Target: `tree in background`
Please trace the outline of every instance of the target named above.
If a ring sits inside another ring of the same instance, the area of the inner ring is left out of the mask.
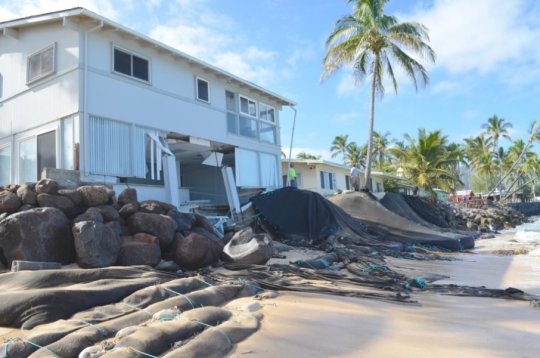
[[[296,157],[297,159],[306,160],[319,160],[321,159],[321,155],[317,156],[313,154],[304,152],[299,152]]]
[[[460,160],[460,155],[448,143],[447,137],[442,135],[439,130],[428,132],[424,129],[419,129],[418,134],[418,138],[414,138],[406,133],[405,138],[407,142],[407,147],[391,147],[391,152],[398,158],[400,166],[403,168],[405,177],[414,187],[415,196],[420,188],[424,191],[434,200],[436,199],[436,193],[434,189],[439,188],[450,192],[454,191],[457,185],[462,184],[461,179],[451,170]]]
[[[352,166],[354,164],[360,166],[364,165],[364,161],[366,157],[366,147],[364,146],[359,147],[355,142],[352,142],[347,145],[346,150],[344,157],[345,164]]]
[[[348,135],[337,135],[332,142],[331,145],[330,152],[331,150],[331,157],[333,158],[340,154],[345,158],[346,151],[347,149],[347,145]]]
[[[384,10],[387,0],[349,0],[349,4],[354,2],[353,13],[342,17],[338,20],[333,31],[326,41],[327,53],[323,61],[324,65],[322,80],[346,65],[352,65],[356,81],[360,82],[369,76],[371,80],[371,95],[369,128],[364,190],[369,190],[369,186],[371,174],[374,116],[374,103],[376,94],[381,98],[385,92],[383,81],[386,74],[389,78],[396,93],[398,89],[398,85],[393,66],[398,64],[412,80],[417,89],[419,80],[425,86],[428,82],[428,75],[426,69],[405,51],[410,51],[431,61],[435,61],[435,53],[427,43],[429,40],[426,27],[416,22],[400,22],[393,16],[385,14]]]
[[[390,136],[390,132],[386,131],[383,135],[381,132],[373,131],[373,154],[375,157],[375,166],[378,171],[383,171],[387,162],[386,160],[388,156],[389,145],[391,141],[388,137]]]

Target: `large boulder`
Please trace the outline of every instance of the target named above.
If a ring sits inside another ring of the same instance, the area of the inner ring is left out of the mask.
[[[117,264],[126,266],[133,265],[143,265],[156,266],[161,260],[161,252],[158,238],[149,234],[139,233],[132,237],[130,236],[123,237],[123,242],[118,255]]]
[[[138,205],[137,193],[135,189],[131,188],[127,188],[120,193],[117,200],[119,205],[122,206],[127,204],[131,204]]]
[[[174,210],[176,209],[173,205],[166,203],[154,200],[147,200],[139,203],[140,208],[138,209],[141,211],[146,213],[163,214],[167,214],[170,210]]]
[[[13,213],[17,211],[22,204],[20,199],[19,198],[16,194],[12,192],[7,190],[2,190],[4,191],[0,191],[0,213],[5,212],[9,213]]]
[[[72,234],[70,228],[70,222],[64,213],[60,210],[56,208],[36,208],[13,214],[0,221],[0,248],[3,252],[5,257],[8,262],[14,260],[37,261],[48,261],[59,262],[64,264],[73,263],[75,256]]]
[[[102,223],[104,222],[103,217],[100,210],[99,209],[94,207],[90,207],[82,214],[78,216],[73,220],[73,224],[84,221],[93,221]]]
[[[60,189],[58,192],[59,195],[69,198],[75,205],[80,206],[84,206],[84,201],[83,197],[81,193],[75,189]]]
[[[75,204],[68,198],[63,196],[45,193],[41,193],[37,195],[37,201],[40,207],[53,207],[57,208],[61,210],[65,213],[69,213],[75,208]]]
[[[117,221],[120,217],[119,213],[118,212],[113,206],[109,205],[102,205],[97,207],[101,213],[105,222],[112,221]]]
[[[168,211],[167,215],[173,219],[177,225],[177,231],[182,232],[191,230],[196,220],[195,215],[194,215],[190,213],[184,213],[180,212],[175,209],[173,210]]]
[[[110,189],[105,186],[95,185],[85,185],[87,186],[82,186],[76,189],[82,195],[84,206],[97,206],[109,204],[109,203],[114,195],[114,191]]]
[[[94,221],[84,221],[75,223],[72,228],[74,240],[75,249],[79,266],[86,268],[94,268],[110,266],[116,263],[121,245],[121,238],[109,227],[102,223]]]
[[[19,197],[23,204],[27,204],[35,206],[37,203],[37,196],[33,189],[33,185],[31,185],[26,184],[20,186],[17,191],[17,196]]]
[[[138,208],[138,204],[129,203],[125,203],[119,210],[119,214],[122,218],[126,219],[138,211],[139,207]]]
[[[58,183],[55,181],[51,179],[45,178],[37,182],[35,186],[35,190],[37,194],[53,194],[51,195],[57,194],[60,187]]]
[[[223,248],[223,246],[221,242],[210,235],[204,235],[194,232],[182,239],[177,240],[174,255],[174,260],[180,267],[192,270],[201,268],[215,264],[219,261]]]
[[[262,265],[266,264],[273,254],[273,247],[271,238],[266,234],[253,234],[251,228],[247,228],[236,233],[223,249],[223,260],[227,262],[242,264],[253,264]]]
[[[138,212],[128,217],[127,222],[128,226],[132,234],[142,233],[146,233],[159,237],[160,245],[163,249],[168,246],[173,242],[175,233],[177,226],[173,219],[166,215],[156,214]]]
[[[212,223],[204,216],[197,214],[195,214],[195,220],[193,224],[193,227],[199,227],[204,229],[209,232],[214,232],[214,227]]]

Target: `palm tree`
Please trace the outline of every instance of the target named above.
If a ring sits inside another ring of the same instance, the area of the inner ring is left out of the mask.
[[[388,131],[383,134],[380,132],[374,131],[373,136],[373,154],[376,158],[376,168],[380,171],[382,171],[388,151],[388,145],[390,144],[390,140],[387,138],[391,135]]]
[[[371,89],[370,120],[368,138],[368,147],[364,190],[369,190],[371,171],[374,117],[374,103],[376,94],[382,97],[384,93],[383,79],[385,74],[389,77],[396,93],[398,86],[393,66],[396,62],[412,80],[416,89],[419,81],[426,86],[428,79],[427,70],[417,61],[408,55],[405,51],[410,51],[430,60],[435,61],[435,53],[427,43],[429,40],[426,27],[418,23],[412,22],[400,22],[393,16],[385,15],[384,8],[388,0],[349,0],[349,3],[355,3],[352,14],[341,17],[337,22],[333,31],[326,41],[327,53],[323,61],[324,65],[323,80],[344,66],[349,64],[353,67],[356,80],[360,82],[369,75],[371,79]]]
[[[347,145],[346,150],[346,154],[345,152],[344,159],[345,163],[351,166],[354,164],[358,165],[363,165],[365,157],[366,157],[365,147],[364,146],[358,147],[356,143],[352,142]]]
[[[331,144],[331,157],[333,158],[340,154],[344,157],[345,157],[346,149],[347,145],[348,135],[339,135],[334,138],[334,139]]]
[[[496,115],[488,118],[488,122],[482,125],[482,127],[485,131],[488,136],[493,142],[493,151],[497,157],[499,148],[498,144],[500,138],[505,138],[511,140],[508,130],[513,127],[511,123],[503,123],[506,121],[502,118],[500,118]]]
[[[297,159],[306,160],[317,160],[321,159],[321,155],[317,156],[313,154],[304,152],[299,152],[296,157]]]
[[[452,169],[460,160],[456,150],[450,150],[447,141],[447,137],[442,135],[440,131],[433,131],[428,133],[425,129],[419,129],[418,138],[416,139],[407,134],[405,137],[409,146],[403,147],[394,146],[390,149],[395,156],[399,159],[401,167],[403,168],[405,176],[411,184],[415,186],[414,194],[417,194],[418,190],[422,189],[429,194],[434,201],[436,197],[435,187],[450,191],[454,191],[457,185],[462,183],[458,176]]]

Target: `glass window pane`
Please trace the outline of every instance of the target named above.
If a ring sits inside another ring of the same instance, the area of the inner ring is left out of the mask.
[[[28,77],[28,81],[30,81],[38,77],[39,76],[40,66],[40,58],[39,54],[31,57],[28,62],[29,70]]]
[[[41,69],[40,74],[42,75],[53,71],[53,61],[54,47],[52,47],[48,49],[41,53]]]
[[[114,52],[114,70],[121,73],[132,76],[131,75],[131,55],[117,49],[115,49]]]
[[[252,138],[256,138],[258,137],[257,128],[257,121],[246,117],[240,116],[240,123],[239,127],[240,131],[240,135]]]
[[[227,91],[226,92],[226,107],[228,111],[236,112],[237,111],[236,106],[235,94],[231,92]]]
[[[267,120],[267,112],[268,106],[267,106],[264,104],[260,103],[259,106],[259,118],[262,120]]]
[[[11,147],[8,146],[0,149],[0,185],[5,185],[10,183],[11,181]]]
[[[238,134],[238,124],[237,115],[232,113],[227,113],[227,130],[229,133]]]
[[[37,141],[35,137],[22,141],[21,141],[19,145],[19,183],[35,182],[38,178],[37,177]]]
[[[257,117],[256,103],[253,101],[249,101],[249,110],[248,114],[254,117]]]
[[[249,114],[248,107],[248,100],[246,98],[242,97],[240,97],[240,112],[242,113]]]
[[[74,158],[73,123],[73,118],[69,117],[62,121],[62,139],[63,143],[62,158],[62,169],[73,170],[74,168],[74,163],[73,158]]]
[[[209,91],[208,82],[205,81],[201,79],[197,79],[197,91],[198,99],[200,99],[204,101],[209,101]]]
[[[149,65],[147,60],[141,58],[136,56],[132,56],[133,60],[133,76],[142,80],[147,81],[149,80]]]
[[[52,131],[37,136],[37,168],[38,180],[41,176],[42,170],[46,168],[56,168],[56,131]]]
[[[273,123],[275,123],[274,109],[269,107],[268,106],[267,113],[267,120]]]
[[[274,144],[276,143],[275,127],[273,125],[265,123],[260,123],[260,140],[268,142]]]

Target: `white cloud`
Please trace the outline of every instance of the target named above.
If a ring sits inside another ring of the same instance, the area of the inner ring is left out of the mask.
[[[420,21],[430,29],[431,45],[437,54],[437,65],[444,68],[454,75],[470,72],[475,72],[481,74],[499,74],[501,70],[520,64],[526,64],[530,68],[537,68],[540,64],[540,51],[538,47],[540,40],[540,24],[537,20],[540,9],[532,5],[531,1],[523,0],[506,1],[494,0],[435,0],[432,7],[419,9],[412,15],[406,16],[408,20]]]
[[[447,93],[452,94],[457,92],[461,89],[461,85],[459,82],[455,81],[447,80],[449,81],[440,81],[435,83],[430,86],[430,90],[432,94],[436,94]]]
[[[342,77],[339,82],[337,88],[337,92],[340,97],[355,97],[358,95],[359,89],[352,75],[349,74]]]

